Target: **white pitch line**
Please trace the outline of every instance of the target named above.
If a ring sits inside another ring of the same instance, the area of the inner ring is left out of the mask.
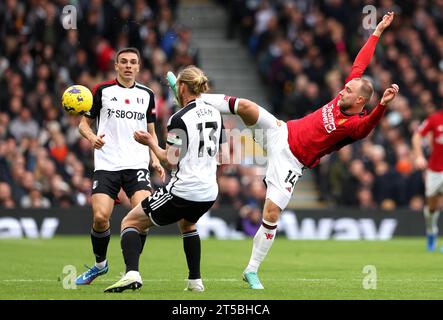
[[[50,279],[2,279],[0,281],[5,282],[53,282],[58,280]]]
[[[332,282],[353,281],[360,282],[364,279],[361,278],[349,279],[330,279],[326,278],[322,279],[310,278],[304,278],[282,279],[274,279],[264,278],[264,281],[269,282]],[[443,278],[435,279],[386,279],[378,278],[377,281],[380,282],[443,282]],[[61,277],[60,280],[54,279],[0,279],[0,282],[61,282]],[[187,281],[187,279],[143,279],[143,282],[180,282]],[[241,282],[241,279],[228,278],[224,279],[207,279],[203,278],[203,281],[208,282]],[[93,282],[100,282],[105,283],[114,282],[119,279],[110,280],[106,279],[98,279]]]
[[[0,282],[59,282],[62,280],[52,279],[0,279]],[[178,282],[187,281],[187,279],[180,280],[168,279],[143,279],[143,282]],[[240,281],[242,280],[234,279],[203,279],[204,281],[213,282],[233,282]],[[118,279],[112,280],[98,279],[93,282],[114,282],[120,280]]]

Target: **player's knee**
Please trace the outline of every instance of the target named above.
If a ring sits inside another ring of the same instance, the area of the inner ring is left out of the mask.
[[[122,220],[121,225],[121,230],[132,227],[133,228],[137,228],[138,230],[138,223],[136,219],[130,215],[126,215]]]
[[[270,222],[275,223],[277,223],[279,219],[280,213],[278,212],[271,211],[267,213],[269,214],[263,216],[263,219]]]
[[[108,229],[109,227],[109,218],[105,215],[94,215],[93,226],[94,230],[97,231],[103,231]]]
[[[99,212],[94,212],[93,222],[93,226],[94,230],[99,231],[103,231],[109,228],[109,215],[103,212],[97,211]]]
[[[195,223],[191,223],[184,220],[182,220],[178,222],[179,230],[180,228],[181,233],[185,233],[189,232],[197,230],[196,229],[196,225]]]
[[[438,196],[433,196],[435,197],[428,197],[427,200],[427,206],[430,212],[434,212],[438,210],[438,206],[439,198]]]
[[[275,223],[277,223],[279,219],[281,211],[281,209],[276,205],[272,203],[268,203],[265,208],[263,212],[263,219],[270,222]]]

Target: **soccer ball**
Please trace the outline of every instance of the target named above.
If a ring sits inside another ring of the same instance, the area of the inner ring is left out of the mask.
[[[65,111],[72,115],[82,115],[91,109],[93,101],[93,97],[91,91],[87,87],[80,85],[73,85],[66,89],[62,97],[62,106]]]

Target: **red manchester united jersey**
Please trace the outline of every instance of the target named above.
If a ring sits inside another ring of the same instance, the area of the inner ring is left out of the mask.
[[[443,171],[443,110],[441,110],[428,117],[422,124],[419,128],[419,132],[422,136],[426,136],[430,131],[432,134],[432,151],[429,159],[428,166],[432,171],[441,172]]]
[[[287,123],[288,129],[288,142],[290,149],[296,158],[304,165],[310,168],[316,166],[319,162],[321,157],[341,148],[346,145],[363,138],[367,136],[378,123],[384,114],[385,107],[379,104],[375,108],[368,116],[364,113],[350,115],[341,111],[338,105],[339,94],[333,100],[314,112],[300,119],[290,121]],[[371,35],[370,37],[357,56],[354,63],[350,74],[346,80],[346,83],[355,78],[361,77],[372,57],[378,40],[377,36]]]

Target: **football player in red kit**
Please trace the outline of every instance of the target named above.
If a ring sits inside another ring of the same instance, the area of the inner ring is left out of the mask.
[[[348,144],[364,138],[371,132],[381,119],[389,102],[393,100],[400,88],[395,84],[387,88],[379,104],[367,115],[363,110],[365,104],[369,102],[373,93],[373,87],[370,81],[361,78],[373,55],[377,43],[382,32],[393,22],[394,12],[389,12],[383,18],[358,54],[354,62],[350,73],[345,82],[345,86],[332,101],[310,114],[300,119],[284,122],[276,118],[263,108],[251,101],[221,94],[205,94],[201,97],[206,103],[213,106],[223,113],[230,113],[239,115],[247,126],[266,130],[266,139],[259,141],[267,152],[268,162],[265,180],[267,187],[267,192],[263,212],[263,223],[254,237],[252,253],[249,263],[243,273],[243,277],[252,289],[264,289],[257,275],[258,268],[270,249],[276,234],[277,223],[281,213],[286,207],[291,197],[294,187],[304,168],[312,168],[318,164],[322,156],[339,149]]]
[[[440,197],[443,195],[443,110],[434,113],[427,118],[413,135],[412,142],[415,158],[416,167],[421,170],[426,169],[425,184],[426,205],[423,212],[425,220],[427,240],[427,250],[434,251],[436,247],[438,232],[439,204]],[[426,137],[432,138],[432,151],[428,160],[424,156],[422,148],[422,139]],[[443,251],[443,247],[440,249]]]

